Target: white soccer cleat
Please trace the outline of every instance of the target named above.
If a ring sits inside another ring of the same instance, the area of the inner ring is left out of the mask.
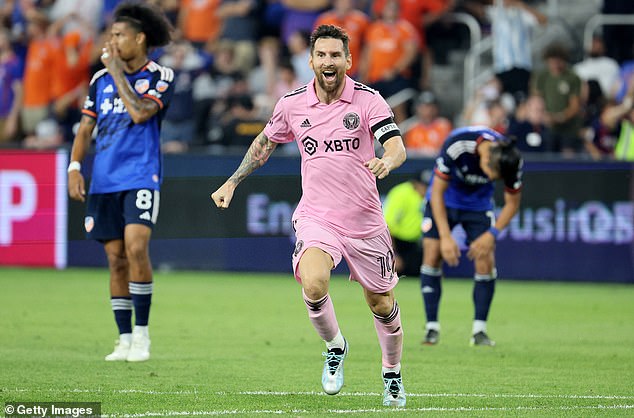
[[[383,373],[384,388],[383,403],[384,406],[397,407],[405,407],[406,403],[406,397],[400,372],[398,373],[392,372]]]
[[[114,351],[110,354],[105,357],[105,361],[125,361],[127,358],[130,350],[131,344],[131,334],[121,334],[119,339],[115,341]]]
[[[322,354],[326,357],[322,374],[322,385],[324,392],[330,395],[336,395],[341,389],[344,382],[344,364],[343,364],[348,352],[348,345],[346,340],[344,348],[345,349],[333,348]]]
[[[148,335],[135,329],[132,334],[132,340],[128,355],[126,359],[129,362],[138,362],[147,361],[150,357],[150,340]]]

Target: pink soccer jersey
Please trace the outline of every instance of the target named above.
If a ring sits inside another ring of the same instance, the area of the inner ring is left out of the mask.
[[[311,218],[326,224],[343,235],[355,238],[370,237],[380,234],[386,227],[381,208],[375,177],[363,164],[375,157],[374,138],[382,142],[401,133],[393,121],[391,109],[378,92],[346,76],[344,89],[340,99],[330,104],[320,103],[314,89],[314,79],[309,84],[287,94],[278,101],[272,117],[263,132],[272,141],[280,143],[297,142],[302,158],[301,170],[303,194],[293,218]]]

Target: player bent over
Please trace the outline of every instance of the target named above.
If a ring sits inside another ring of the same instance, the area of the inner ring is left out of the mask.
[[[421,287],[427,319],[425,337],[422,344],[431,345],[438,343],[440,328],[438,314],[441,292],[442,260],[451,266],[457,265],[461,254],[457,243],[451,234],[451,229],[459,223],[465,230],[469,247],[467,255],[474,263],[475,270],[473,296],[475,311],[470,345],[491,346],[496,344],[487,336],[487,318],[493,297],[497,275],[494,256],[495,242],[499,232],[506,227],[520,207],[523,163],[519,152],[510,140],[493,130],[482,127],[468,127],[454,130],[446,140],[436,161],[433,179],[428,191],[423,223],[423,265],[421,269]],[[505,186],[504,205],[496,221],[493,209],[494,180],[502,179]]]
[[[219,208],[227,208],[239,183],[257,168],[264,164],[278,143],[297,142],[301,156],[302,198],[292,218],[297,240],[292,262],[296,279],[300,282],[310,321],[327,346],[321,384],[325,392],[334,395],[340,391],[344,382],[344,361],[349,351],[349,345],[339,328],[332,301],[328,291],[331,271],[345,257],[350,269],[350,278],[363,286],[365,299],[372,313],[382,352],[382,375],[384,383],[383,405],[404,406],[406,401],[401,374],[402,330],[399,307],[392,290],[398,282],[389,232],[382,213],[376,181],[385,177],[404,162],[406,156],[400,132],[393,120],[392,112],[380,94],[346,76],[351,63],[347,34],[337,26],[321,25],[311,34],[311,51],[309,63],[316,76],[310,83],[289,93],[279,100],[267,126],[254,140],[237,170],[211,197]],[[375,156],[374,139],[383,145],[385,151],[381,159]]]

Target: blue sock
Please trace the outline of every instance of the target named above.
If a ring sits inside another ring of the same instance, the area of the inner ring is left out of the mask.
[[[135,325],[142,326],[148,326],[149,316],[153,287],[153,282],[137,282],[129,281],[129,289],[135,312]]]
[[[133,305],[130,297],[111,297],[111,304],[117,326],[120,334],[132,333],[132,323],[131,325],[132,309]]]
[[[495,278],[491,275],[475,274],[475,281],[473,291],[473,299],[475,307],[475,320],[479,320],[486,321],[488,316],[495,289]]]
[[[441,268],[435,268],[424,264],[421,269],[421,292],[423,297],[427,321],[428,322],[438,322],[438,317],[439,305],[442,291],[441,282],[442,271]]]

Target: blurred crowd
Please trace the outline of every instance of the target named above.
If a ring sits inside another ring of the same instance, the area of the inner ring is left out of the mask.
[[[634,26],[618,26],[618,33],[606,29],[596,34],[589,49],[578,55],[571,44],[550,44],[541,51],[540,62],[532,63],[531,39],[539,28],[548,24],[548,17],[542,12],[545,1],[495,0],[154,0],[165,12],[174,27],[173,41],[168,47],[151,52],[151,59],[176,70],[174,97],[164,119],[161,137],[164,152],[242,152],[262,129],[280,96],[310,81],[313,75],[308,65],[310,32],[319,24],[334,24],[342,27],[350,34],[353,65],[348,75],[380,91],[386,99],[408,88],[416,92],[415,98],[397,103],[393,108],[397,123],[408,121],[404,136],[408,154],[435,156],[448,132],[456,126],[472,124],[487,125],[517,139],[520,150],[531,153],[556,153],[565,157],[634,160]],[[42,149],[70,146],[92,74],[102,67],[99,57],[109,29],[110,17],[120,0],[0,0],[0,146]],[[469,34],[465,27],[443,17],[454,12],[468,13],[478,20],[485,34],[492,36],[494,77],[478,88],[472,100],[456,113],[442,108],[442,92],[435,89],[432,69],[437,65],[447,65],[448,51],[469,49]],[[634,3],[615,0],[604,0],[599,13],[634,14]],[[572,57],[581,55],[585,57],[575,62]]]

